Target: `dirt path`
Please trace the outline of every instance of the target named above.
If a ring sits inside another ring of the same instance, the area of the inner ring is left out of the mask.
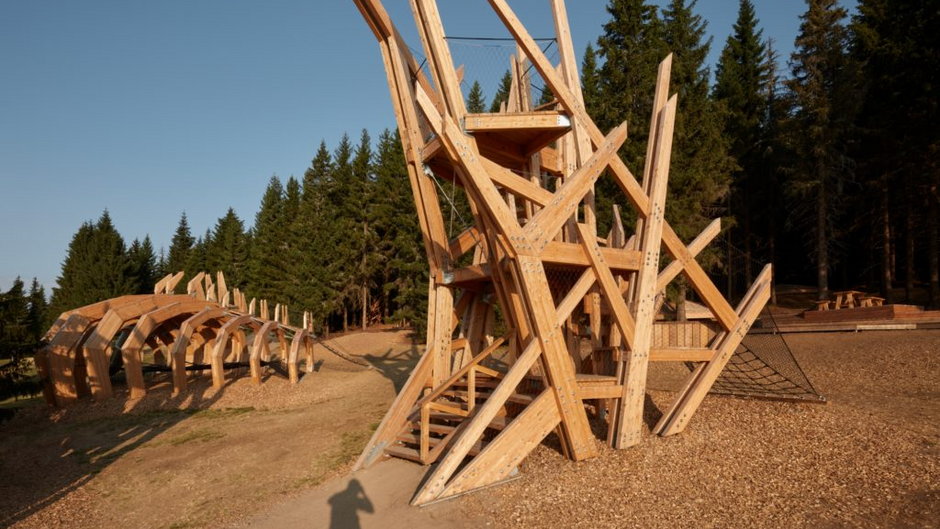
[[[445,502],[423,508],[409,507],[409,501],[424,475],[423,467],[393,458],[377,464],[368,469],[334,479],[315,489],[304,493],[291,500],[268,509],[247,521],[243,527],[254,529],[295,529],[315,527],[328,527],[332,529],[406,529],[476,528],[487,524],[484,520],[465,517],[458,502]]]
[[[404,332],[379,332],[341,337],[334,342],[346,352],[374,359],[383,370],[364,369],[317,348],[318,371],[291,386],[282,375],[272,374],[256,388],[245,375],[231,382],[220,392],[215,392],[207,380],[193,384],[183,399],[170,399],[168,386],[150,392],[147,397],[125,408],[119,398],[103,404],[84,403],[66,411],[51,414],[45,409],[28,410],[0,426],[0,524],[21,528],[75,527],[186,528],[228,526],[276,501],[313,487],[350,464],[377,425],[419,351]]]

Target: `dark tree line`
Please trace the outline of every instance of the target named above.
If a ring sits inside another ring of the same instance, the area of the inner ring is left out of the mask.
[[[850,19],[836,0],[809,0],[786,71],[770,40],[764,39],[751,0],[740,0],[738,19],[722,50],[712,84],[705,60],[711,43],[704,39],[705,22],[695,13],[695,1],[672,0],[661,10],[647,0],[610,0],[602,37],[583,54],[582,75],[586,104],[604,130],[627,120],[631,134],[621,153],[629,166],[642,169],[649,124],[656,65],[669,51],[674,54],[671,90],[680,96],[666,217],[686,241],[700,231],[709,217],[723,216],[722,250],[705,257],[725,279],[730,296],[740,295],[766,261],[774,263],[778,283],[815,284],[820,298],[827,298],[831,289],[858,287],[881,291],[889,300],[940,303],[938,280],[938,160],[940,129],[937,125],[940,9],[928,0],[859,0],[858,13]],[[621,200],[619,192],[603,182],[598,190],[600,228],[609,224],[610,203]],[[927,296],[915,296],[920,286]]]
[[[712,217],[721,216],[725,230],[703,259],[722,279],[731,298],[741,294],[765,261],[774,263],[777,283],[815,284],[821,298],[832,289],[856,287],[883,292],[892,301],[910,300],[926,290],[933,305],[938,304],[938,159],[937,92],[940,58],[935,35],[940,34],[938,8],[927,0],[861,0],[852,20],[835,0],[808,0],[793,53],[786,64],[763,34],[751,0],[740,0],[738,18],[712,73],[705,61],[712,43],[705,36],[706,22],[696,13],[694,0],[671,0],[662,10],[647,0],[609,0],[602,36],[583,54],[582,79],[586,105],[603,130],[627,120],[631,134],[620,154],[639,176],[644,163],[657,63],[673,52],[671,90],[680,94],[666,216],[682,238],[690,241]],[[398,133],[384,131],[375,143],[364,130],[356,144],[345,136],[332,150],[322,142],[302,178],[271,178],[250,229],[231,209],[211,228],[196,236],[184,213],[167,252],[157,256],[148,237],[126,246],[106,211],[97,222],[83,224],[72,239],[48,314],[122,294],[149,291],[155,279],[171,271],[186,270],[185,281],[200,271],[223,270],[230,286],[239,286],[250,296],[288,304],[294,315],[311,310],[320,330],[364,326],[378,321],[423,324],[428,273]],[[489,102],[477,82],[468,91],[468,110],[495,111],[509,96],[508,72]],[[597,192],[599,229],[605,233],[611,222],[611,204],[625,201],[608,179],[601,179]],[[458,193],[453,204],[458,215],[471,217]]]
[[[47,305],[44,289],[34,277],[27,292],[24,282],[16,277],[10,289],[5,292],[0,291],[0,401],[11,397],[30,396],[38,391],[38,382],[32,371],[29,359],[39,344],[45,330]]]
[[[271,177],[252,225],[249,229],[231,208],[199,237],[194,235],[185,212],[181,217],[167,253],[157,256],[148,236],[127,246],[105,211],[97,222],[85,222],[72,238],[51,302],[50,314],[124,294],[151,292],[155,281],[167,273],[186,271],[177,289],[181,293],[189,279],[202,271],[223,271],[228,287],[239,287],[249,296],[289,305],[295,317],[305,310],[312,313],[319,329],[344,329],[379,322],[397,322],[421,326],[426,303],[427,277],[422,244],[399,136],[385,130],[374,147],[366,130],[355,145],[345,135],[332,152],[322,143],[302,179]]]

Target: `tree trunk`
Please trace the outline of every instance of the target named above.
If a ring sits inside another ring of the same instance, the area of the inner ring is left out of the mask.
[[[930,305],[935,308],[940,306],[940,198],[937,193],[938,189],[935,185],[931,190],[931,194],[928,197],[929,204],[928,209],[928,265],[930,281]]]
[[[911,303],[915,277],[914,254],[915,245],[914,238],[914,224],[913,207],[907,207],[905,210],[905,299],[907,303]],[[909,196],[908,205],[913,206],[914,201],[912,196]]]
[[[882,256],[882,295],[889,304],[892,302],[891,290],[892,286],[892,268],[890,226],[889,197],[886,191],[882,189],[881,214]]]
[[[349,321],[348,316],[348,309],[345,303],[343,305],[343,331],[344,333],[348,331],[348,325]]]
[[[825,180],[821,178],[819,190],[817,198],[817,224],[816,228],[817,244],[817,262],[818,300],[825,300],[829,298],[828,272],[829,266],[827,229],[827,213],[828,211],[827,192]]]
[[[360,288],[361,291],[360,294],[362,308],[361,309],[361,326],[362,330],[366,330],[368,326],[368,288],[364,283]]]
[[[687,286],[684,279],[679,281],[676,308],[676,315],[677,321],[687,321],[686,305],[687,291]]]

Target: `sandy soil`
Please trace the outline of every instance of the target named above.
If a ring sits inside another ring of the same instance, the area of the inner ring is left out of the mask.
[[[171,399],[166,385],[150,392],[146,398],[124,406],[122,397],[103,404],[86,403],[54,414],[43,408],[27,409],[0,426],[0,525],[21,528],[79,527],[181,528],[227,526],[267,505],[318,485],[327,477],[343,472],[371,435],[419,353],[405,332],[384,332],[345,336],[335,341],[344,351],[373,359],[382,370],[369,370],[342,360],[318,347],[315,353],[317,370],[292,387],[283,374],[270,373],[262,385],[255,387],[245,373],[216,393],[206,377],[180,399]]]
[[[494,525],[500,527],[868,527],[938,527],[940,507],[940,331],[912,331],[788,335],[792,348],[815,385],[831,400],[828,405],[796,404],[718,397],[709,397],[685,432],[672,438],[647,437],[639,448],[616,452],[601,445],[601,457],[576,464],[562,458],[551,439],[522,464],[521,479],[435,506],[433,511],[403,507],[421,476],[420,467],[402,462],[382,463],[365,474],[344,475],[420,352],[403,333],[367,333],[339,338],[343,350],[369,358],[380,370],[366,370],[318,350],[319,370],[293,387],[277,374],[258,387],[241,377],[217,395],[203,383],[182,402],[170,400],[165,390],[155,391],[125,413],[117,400],[101,406],[88,404],[56,414],[34,409],[0,425],[0,525],[19,527],[115,527],[171,528],[198,527],[444,527]],[[677,373],[666,365],[653,365],[651,373],[649,422],[671,401]],[[358,513],[333,526],[338,508],[352,508]]]

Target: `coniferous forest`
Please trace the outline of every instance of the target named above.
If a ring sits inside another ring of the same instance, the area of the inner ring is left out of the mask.
[[[630,167],[643,167],[657,63],[673,52],[672,89],[680,97],[666,217],[682,238],[689,241],[713,218],[721,216],[724,230],[704,260],[730,297],[740,296],[766,261],[775,264],[776,284],[812,285],[822,300],[831,290],[853,287],[882,294],[889,302],[940,305],[940,130],[938,113],[940,6],[929,0],[860,0],[852,17],[836,0],[807,0],[792,55],[784,58],[764,35],[751,0],[740,0],[738,18],[713,69],[705,62],[712,44],[706,37],[706,21],[696,14],[694,0],[670,0],[662,10],[647,0],[609,0],[600,38],[583,52],[582,79],[586,105],[603,130],[627,120],[631,134],[621,153]],[[375,140],[364,130],[356,142],[344,136],[337,146],[320,144],[302,178],[270,179],[254,219],[240,219],[231,208],[212,227],[193,227],[183,212],[169,248],[156,250],[148,237],[126,243],[105,211],[97,221],[84,223],[73,236],[47,308],[43,287],[34,281],[28,290],[20,280],[0,296],[0,358],[19,359],[30,344],[35,345],[49,320],[62,311],[121,294],[149,292],[158,277],[184,269],[188,278],[200,271],[224,271],[228,285],[240,287],[248,295],[290,305],[293,314],[311,310],[318,331],[339,330],[381,322],[422,326],[428,281],[423,248],[398,133],[385,130]],[[465,87],[469,111],[498,111],[510,88],[508,72],[496,94],[484,94],[479,82]],[[597,191],[599,228],[604,234],[611,223],[612,197],[620,197],[608,179],[600,179]]]

